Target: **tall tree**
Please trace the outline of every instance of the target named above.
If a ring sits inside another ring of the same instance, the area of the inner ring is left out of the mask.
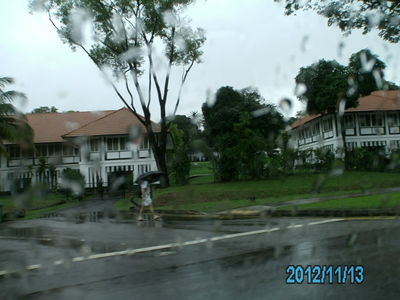
[[[210,145],[218,155],[218,168],[220,180],[224,181],[233,180],[239,178],[243,170],[246,170],[245,175],[253,176],[257,173],[253,163],[260,153],[271,151],[277,146],[276,140],[284,126],[283,116],[277,112],[274,106],[265,104],[265,101],[258,92],[254,89],[249,88],[237,91],[231,87],[222,87],[217,91],[214,105],[205,102],[202,107],[204,118],[205,135]],[[263,164],[258,164],[258,167],[263,167]]]
[[[4,142],[9,142],[22,144],[24,146],[28,146],[32,144],[33,135],[33,131],[26,121],[23,115],[19,113],[12,103],[17,98],[27,99],[23,93],[12,90],[6,90],[7,85],[13,84],[14,80],[9,77],[0,77],[0,153],[6,153]]]
[[[349,88],[348,81],[350,74],[348,68],[340,64],[336,60],[327,61],[322,59],[317,62],[307,67],[302,67],[295,78],[296,84],[304,84],[306,88],[306,91],[298,97],[300,101],[306,102],[306,111],[311,114],[328,113],[332,113],[336,111],[339,103],[342,99],[346,101],[346,108],[351,107],[356,107],[358,104],[358,97],[354,91],[352,95],[348,93]]]
[[[176,115],[171,122],[172,123],[177,125],[178,129],[182,130],[183,134],[183,139],[184,143],[189,144],[197,138],[199,137],[200,132],[198,128],[194,122],[193,123],[192,119],[184,115]]]
[[[45,106],[41,106],[41,107],[33,109],[32,113],[34,114],[37,113],[54,113],[58,112],[58,109],[56,107],[52,106],[51,107]]]
[[[274,0],[285,3],[285,11],[287,15],[293,14],[298,10],[314,10],[320,15],[328,18],[328,26],[337,25],[343,32],[351,32],[352,29],[362,29],[364,34],[368,33],[375,28],[379,31],[379,36],[392,43],[396,43],[400,41],[400,4],[398,0],[330,0],[323,1],[316,0]]]
[[[112,70],[116,78],[122,80],[126,90],[127,98],[113,81],[109,78],[110,83],[119,98],[141,122],[146,129],[158,168],[167,174],[166,155],[167,138],[169,123],[167,116],[167,107],[170,85],[171,71],[178,66],[182,71],[173,113],[177,111],[181,98],[182,87],[186,81],[189,73],[194,65],[201,62],[201,47],[205,41],[204,32],[200,28],[193,30],[182,16],[182,10],[193,0],[38,0],[31,0],[31,8],[39,7],[47,12],[50,22],[56,29],[62,40],[70,45],[74,49],[80,49],[85,52],[101,71]],[[152,115],[150,108],[154,89],[160,110],[160,119],[161,131],[158,136],[154,133],[151,120]],[[92,42],[84,42],[84,25],[89,22],[93,26]],[[155,55],[160,49],[164,54],[164,61],[167,66],[164,70],[155,64],[159,57]],[[148,93],[146,93],[142,81],[146,82]],[[144,115],[143,119],[139,113],[139,107]],[[132,91],[133,86],[136,91],[135,98]]]
[[[384,79],[384,71],[387,65],[377,57],[379,56],[375,54],[368,49],[363,49],[351,55],[348,66],[350,75],[354,81],[355,87],[360,95],[365,96],[376,90],[383,89],[387,90],[389,89],[393,89],[396,87]]]

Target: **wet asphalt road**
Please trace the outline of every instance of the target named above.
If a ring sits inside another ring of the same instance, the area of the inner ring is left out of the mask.
[[[400,294],[398,279],[400,272],[400,220],[346,220],[323,224],[312,224],[322,219],[296,219],[292,218],[272,219],[179,221],[165,219],[157,222],[147,221],[140,223],[129,220],[121,220],[89,218],[83,223],[61,218],[6,223],[0,226],[0,272],[9,272],[0,278],[0,299],[335,299],[397,299]],[[365,280],[360,284],[285,284],[287,265],[363,265]],[[149,249],[130,255],[117,255],[115,251],[170,244],[178,244],[157,250]],[[100,253],[115,253],[110,257],[79,260]],[[234,234],[266,229],[267,232],[238,236]],[[184,241],[199,241],[191,245],[182,246]],[[29,265],[34,270],[26,270]]]

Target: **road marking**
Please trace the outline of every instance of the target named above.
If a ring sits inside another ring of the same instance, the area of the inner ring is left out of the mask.
[[[172,248],[179,248],[183,246],[189,246],[230,239],[242,237],[262,234],[274,232],[285,229],[293,229],[300,228],[306,226],[312,226],[337,222],[345,220],[346,219],[329,219],[318,221],[310,222],[306,224],[300,224],[290,225],[286,227],[276,227],[246,232],[230,234],[208,238],[197,239],[189,241],[178,243],[180,242],[147,247],[134,249],[130,248],[122,251],[117,251],[105,253],[93,254],[86,256],[80,256],[72,258],[70,262],[80,262],[89,260],[106,258],[118,256],[131,255],[139,253],[143,253],[155,251],[160,250],[168,250]],[[27,271],[36,270],[42,268],[42,264],[34,264],[26,267]],[[0,277],[16,273],[11,271],[5,270],[0,270]],[[63,260],[57,260],[52,263],[55,265],[61,265],[66,262]]]
[[[36,270],[41,268],[43,266],[40,264],[36,264],[28,266],[25,268],[28,270]]]
[[[291,225],[287,227],[289,229],[300,228],[304,226],[304,224],[297,224],[295,225]]]

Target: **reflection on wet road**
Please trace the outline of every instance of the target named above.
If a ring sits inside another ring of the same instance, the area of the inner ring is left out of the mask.
[[[196,299],[212,298],[219,299],[273,299],[297,297],[311,299],[344,296],[354,298],[377,298],[383,296],[392,297],[400,291],[395,279],[400,270],[397,253],[400,249],[400,239],[397,234],[400,227],[398,220],[356,220],[332,221],[320,219],[296,219],[292,218],[272,219],[183,221],[176,220],[148,221],[138,223],[127,220],[101,219],[97,223],[91,222],[78,223],[57,218],[53,219],[27,221],[4,224],[0,229],[0,265],[2,292],[1,299],[27,298],[32,299],[114,299],[126,298],[151,299],[155,298]],[[286,285],[286,265],[342,265],[365,265],[366,281],[360,285]]]

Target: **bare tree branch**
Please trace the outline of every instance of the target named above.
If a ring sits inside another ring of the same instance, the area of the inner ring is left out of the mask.
[[[166,75],[164,87],[164,94],[162,100],[162,101],[164,104],[164,106],[167,99],[168,91],[170,77],[171,67],[172,69],[173,58],[175,50],[174,37],[175,39],[175,27],[172,27],[171,32],[171,41],[172,41],[170,53],[170,57],[169,61],[168,68]]]
[[[156,87],[157,94],[159,99],[160,104],[161,103],[162,95],[161,90],[157,76],[157,75],[154,69],[154,65],[152,55],[152,45],[148,40],[144,33],[142,31],[142,35],[144,39],[146,45],[148,49],[148,57],[150,65],[150,70],[152,74],[153,80]]]
[[[195,62],[195,60],[192,60],[192,61],[188,68],[183,74],[183,75],[180,86],[177,99],[174,110],[173,115],[176,115],[177,110],[180,103],[181,95],[183,88],[184,85],[186,81],[188,74],[192,68]]]
[[[102,73],[107,81],[112,87],[115,92],[120,99],[125,105],[137,118],[143,125],[146,125],[146,123],[136,111],[136,110],[129,106],[125,99],[119,91],[115,84],[110,80],[94,57],[91,54],[82,44],[78,43],[67,36],[63,35],[69,42],[81,48],[89,57],[95,64],[97,67]],[[49,20],[53,26],[59,34],[62,34],[61,30],[57,26],[52,19],[50,11],[48,11],[48,16]]]
[[[149,69],[148,86],[148,96],[147,109],[149,109],[151,101],[151,94],[152,78],[152,70],[151,65]],[[149,63],[150,65],[150,62]]]

